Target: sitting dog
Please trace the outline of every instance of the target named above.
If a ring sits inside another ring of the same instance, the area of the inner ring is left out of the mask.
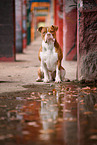
[[[38,31],[41,32],[42,40],[42,46],[40,47],[38,56],[40,61],[41,61],[41,65],[38,71],[38,79],[35,81],[39,81],[38,82],[43,80],[45,83],[49,82],[53,80],[55,80],[55,82],[59,83],[64,80],[65,74],[65,69],[61,66],[61,62],[63,57],[63,54],[61,48],[58,43],[56,39],[56,31],[59,29],[57,28],[59,27],[51,25],[53,26],[47,27],[40,27],[39,26]]]

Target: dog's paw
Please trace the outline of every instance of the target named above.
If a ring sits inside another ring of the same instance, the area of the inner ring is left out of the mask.
[[[61,79],[58,77],[56,77],[55,80],[56,83],[61,83]]]
[[[46,79],[43,80],[44,83],[49,83],[50,81],[50,80],[46,78]]]
[[[37,77],[36,82],[42,82],[44,81],[40,78],[38,78]]]

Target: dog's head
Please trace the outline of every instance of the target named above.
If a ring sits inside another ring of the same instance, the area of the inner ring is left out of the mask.
[[[58,29],[58,27],[57,26],[53,26],[53,25],[49,27],[40,27],[39,26],[38,31],[41,32],[42,39],[46,42],[44,43],[55,42],[56,36],[56,32]]]

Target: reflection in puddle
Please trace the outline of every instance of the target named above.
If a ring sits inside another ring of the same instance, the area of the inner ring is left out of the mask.
[[[29,88],[28,92],[20,93],[16,95],[15,93],[10,96],[11,95],[4,96],[0,96],[0,144],[4,144],[8,143],[13,145],[22,144],[32,145],[33,144],[44,145],[48,144],[49,145],[87,145],[95,145],[97,142],[97,107],[97,89],[96,87],[92,88],[87,87],[81,88],[75,85],[72,85],[69,83],[65,85],[56,85],[52,88],[53,87],[49,87],[48,91],[42,92],[37,92],[33,91],[33,93]]]

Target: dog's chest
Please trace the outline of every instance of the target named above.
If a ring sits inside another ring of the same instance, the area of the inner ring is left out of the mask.
[[[56,65],[58,60],[58,55],[55,51],[55,49],[54,45],[43,45],[43,49],[40,55],[41,56],[41,60],[45,63],[46,63],[46,65],[48,69],[48,70],[53,71],[56,69]]]

